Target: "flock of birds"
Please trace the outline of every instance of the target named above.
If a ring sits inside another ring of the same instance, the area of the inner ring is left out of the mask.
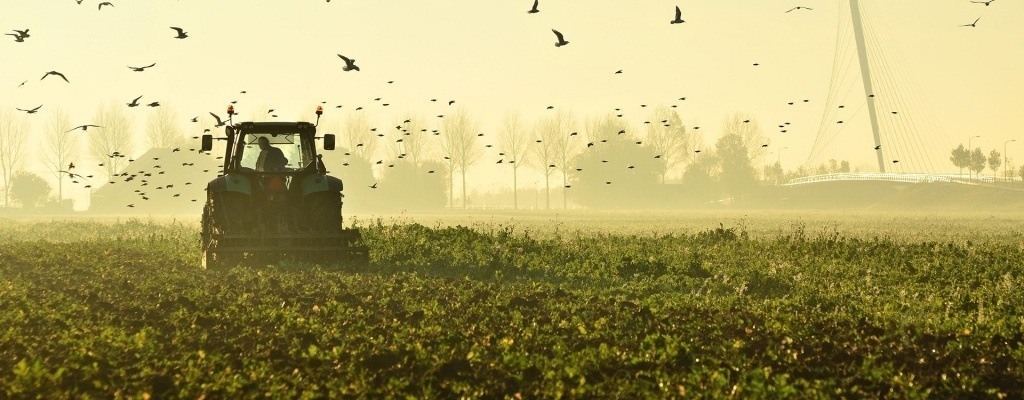
[[[151,177],[155,173],[159,175],[164,175],[166,171],[153,172],[140,170],[133,173],[121,172],[109,177],[108,184],[117,184],[117,178],[123,178],[121,182],[131,182],[138,180],[142,186],[148,185],[147,177]],[[58,172],[66,175],[75,183],[93,177],[93,175],[81,175],[73,171],[76,167],[73,162],[68,165],[66,169]],[[13,37],[15,43],[25,43],[27,39],[31,38],[30,29],[15,29],[5,35]],[[343,72],[360,71],[360,67],[356,65],[356,59],[340,54],[336,54],[344,64],[341,69]],[[140,102],[143,96],[141,95],[124,104],[128,107],[138,107],[144,105],[148,107],[161,107],[160,101]],[[51,77],[58,78],[68,84],[72,83],[65,74],[58,71],[49,71],[44,73],[40,80],[41,81]],[[673,18],[667,22],[674,25],[687,23],[679,6],[675,6]],[[570,44],[563,33],[556,29],[551,29],[556,39],[554,47],[562,47]],[[181,40],[189,38],[188,32],[180,27],[169,27],[175,34],[169,38]],[[208,113],[216,122],[212,128],[225,126],[230,121],[212,112]],[[94,124],[82,124],[72,128],[68,132],[79,130],[86,133],[90,128],[99,129],[104,127]],[[144,66],[126,66],[133,72],[144,72],[156,66],[156,61]],[[534,0],[531,8],[527,10],[527,14],[536,14],[541,12],[539,0]],[[813,8],[802,6],[796,6],[783,11],[787,14],[796,11],[813,11]],[[33,108],[15,108],[30,115],[37,113],[44,105],[40,105]],[[787,133],[791,122],[785,121],[778,125],[779,133]],[[149,196],[143,189],[136,189],[135,193],[143,200],[149,200]],[[114,4],[108,1],[98,3],[97,9],[102,11],[106,7],[114,7]],[[108,155],[111,160],[129,157],[116,151]],[[591,148],[608,141],[606,139],[586,143],[586,148]],[[981,1],[973,0],[970,2],[988,6],[997,0],[987,0]],[[514,164],[515,160],[498,159],[497,164]],[[973,22],[959,26],[976,28],[980,17]],[[619,118],[623,118],[623,109],[615,108],[614,115]],[[174,188],[173,183],[155,188],[159,190]],[[271,107],[266,113],[276,119],[275,109]],[[395,127],[406,135],[412,135],[400,125]],[[429,131],[434,135],[441,135],[440,131],[436,129]],[[667,119],[660,122],[666,127],[671,127]],[[189,119],[193,123],[197,123],[199,116]],[[797,105],[798,101],[791,101],[787,104],[791,106]],[[194,166],[194,163],[184,162],[182,166]],[[385,160],[377,160],[376,165],[383,165]],[[623,70],[615,70],[614,75],[622,74]],[[456,100],[447,100],[449,106],[454,104]],[[690,149],[695,153],[700,153],[702,149]],[[663,154],[656,154],[655,159],[663,158]],[[376,133],[380,139],[386,136],[382,133]],[[353,147],[362,147],[365,143],[358,143]],[[754,61],[753,66],[757,68],[761,64]],[[694,126],[689,129],[700,130],[700,126]],[[687,97],[679,97],[678,101],[685,101]],[[436,118],[444,118],[444,114],[437,114]],[[569,136],[577,136],[578,132],[571,132]],[[172,152],[180,152],[181,148],[174,148]],[[180,197],[182,193],[175,193],[172,197]],[[745,124],[752,122],[748,119],[741,121]],[[397,158],[403,158],[407,154],[401,153]],[[370,188],[376,189],[378,183],[374,183]],[[75,0],[77,4],[82,4],[84,0]],[[23,81],[18,87],[25,85],[29,81]],[[808,103],[811,99],[803,99],[802,103]],[[768,147],[770,143],[763,143],[761,147]],[[875,146],[873,150],[880,150],[882,146]],[[86,184],[84,188],[92,188],[92,184]],[[134,202],[126,206],[134,209]],[[549,110],[554,109],[554,105],[545,107]],[[626,133],[624,129],[617,133],[621,135]],[[362,110],[362,106],[355,107],[356,111]],[[231,100],[230,104],[236,104],[238,100]],[[643,141],[636,141],[636,145],[642,145]],[[201,152],[192,147],[191,152]],[[373,100],[380,102],[382,98],[378,97]],[[640,108],[646,108],[647,104],[641,104]],[[671,108],[676,108],[679,104],[672,104]],[[203,132],[210,132],[211,128],[206,128]],[[386,107],[390,104],[385,102],[381,105]],[[898,114],[897,110],[890,112],[894,115]],[[429,130],[425,128],[420,131],[425,133]],[[485,147],[493,147],[493,144],[486,144]],[[184,186],[191,185],[191,182],[185,182]],[[377,132],[377,128],[371,128],[372,132]],[[503,151],[498,156],[506,156]],[[653,121],[644,121],[646,125]],[[129,163],[137,160],[128,159]],[[387,81],[389,85],[395,81]],[[410,119],[403,122],[409,124]],[[900,160],[892,160],[894,164]],[[549,169],[556,165],[548,165]],[[240,94],[248,93],[244,90]],[[439,101],[435,98],[431,102]],[[324,100],[321,104],[328,104]],[[838,108],[845,108],[841,104]],[[845,123],[841,120],[837,124]],[[478,136],[485,136],[481,132]],[[575,171],[582,171],[579,167]],[[209,172],[208,168],[202,172]],[[610,180],[605,184],[612,184]],[[224,157],[215,157],[219,160]],[[99,163],[102,168],[105,164]],[[335,107],[341,108],[342,104]],[[387,166],[393,167],[394,163]],[[197,198],[190,201],[196,202]],[[874,97],[873,93],[868,97]],[[197,135],[192,139],[198,139]],[[342,166],[348,166],[347,162]],[[155,168],[161,168],[159,164]],[[633,165],[627,167],[633,169]],[[432,169],[429,173],[435,173]],[[610,161],[601,160],[606,163]],[[402,142],[401,137],[398,142]]]

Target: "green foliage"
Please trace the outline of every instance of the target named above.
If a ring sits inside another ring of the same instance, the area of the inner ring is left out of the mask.
[[[27,171],[22,171],[15,174],[11,181],[11,198],[26,208],[34,208],[50,195],[52,189],[49,183],[38,175]]]
[[[962,174],[964,168],[970,167],[971,152],[965,148],[963,144],[960,144],[958,147],[952,150],[950,160],[954,166],[960,168],[960,173]]]
[[[734,197],[739,197],[756,187],[756,179],[749,155],[747,146],[744,144],[743,137],[737,134],[723,135],[716,144],[716,154],[720,164],[720,172],[719,179],[723,189],[726,193]]]
[[[582,152],[577,158],[575,164],[580,170],[571,175],[568,193],[575,202],[594,208],[618,208],[651,206],[661,193],[658,183],[660,161],[655,158],[656,154],[639,139],[628,133],[618,134],[606,135],[603,143],[599,141]]]
[[[799,225],[773,235],[754,237],[738,226],[671,234],[610,234],[603,231],[538,234],[509,225],[474,228],[375,223],[362,229],[373,262],[369,265],[313,265],[286,261],[276,265],[252,265],[224,271],[200,270],[196,226],[132,220],[114,223],[86,222],[0,223],[0,393],[0,397],[87,398],[132,397],[440,398],[577,397],[602,398],[741,397],[831,398],[930,397],[939,398],[1022,397],[1024,376],[1024,249],[1015,240],[963,243],[848,236],[827,229],[816,234]]]
[[[1002,159],[1002,154],[996,150],[992,150],[989,155],[987,160],[987,164],[989,168],[993,171],[993,177],[994,177],[999,168],[1002,164],[1003,160]]]
[[[975,148],[970,154],[970,159],[969,163],[968,168],[975,173],[979,173],[985,169],[987,159],[986,157],[980,148]]]

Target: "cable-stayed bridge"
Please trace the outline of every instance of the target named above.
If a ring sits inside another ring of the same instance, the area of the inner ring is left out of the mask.
[[[874,171],[862,173],[836,173],[798,179],[790,183],[807,183],[828,180],[888,180],[904,182],[961,180],[959,175],[947,173],[954,170],[949,158],[951,143],[911,73],[878,6],[875,1],[849,0],[849,7],[841,7],[836,38],[836,49],[825,108],[813,146],[804,166],[811,170],[831,159],[842,159],[853,156],[874,161]],[[864,117],[868,119],[870,130],[862,129]]]

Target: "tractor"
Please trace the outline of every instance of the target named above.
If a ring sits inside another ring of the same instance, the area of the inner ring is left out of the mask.
[[[321,263],[348,262],[368,263],[368,252],[357,229],[344,229],[342,220],[343,184],[341,179],[328,175],[321,155],[317,151],[316,141],[321,140],[325,151],[334,150],[336,137],[330,133],[317,137],[317,126],[323,108],[317,107],[317,124],[306,122],[230,122],[235,110],[229,106],[224,138],[202,135],[201,151],[211,153],[215,139],[226,141],[221,174],[207,184],[207,198],[202,216],[202,266],[207,269],[224,269],[245,261],[274,262],[286,257]]]

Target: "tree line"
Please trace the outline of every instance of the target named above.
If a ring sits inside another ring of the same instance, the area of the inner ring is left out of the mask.
[[[773,147],[754,119],[741,113],[726,116],[717,130],[718,139],[708,146],[700,127],[687,124],[675,110],[664,106],[652,107],[640,126],[616,113],[580,117],[564,109],[552,110],[531,120],[511,111],[493,129],[487,129],[463,107],[445,115],[424,117],[408,111],[387,124],[372,120],[369,112],[351,112],[343,118],[327,119],[319,131],[339,135],[339,149],[324,156],[329,168],[346,182],[346,203],[368,211],[415,211],[473,207],[469,186],[495,182],[510,189],[511,209],[521,208],[520,193],[525,181],[539,182],[545,209],[579,206],[601,208],[630,207],[673,207],[729,199],[739,201],[762,185],[778,185],[798,176],[851,171],[849,161],[832,160],[813,168],[802,166],[788,172],[782,168],[779,150]],[[166,106],[148,113],[140,136],[131,116],[119,105],[111,103],[99,106],[90,122],[103,128],[74,130],[67,112],[55,107],[46,116],[41,135],[31,135],[30,117],[0,109],[0,174],[4,207],[14,202],[29,207],[65,198],[65,182],[71,178],[69,167],[78,160],[88,160],[88,167],[102,184],[125,169],[139,137],[146,148],[184,147],[215,123],[208,117],[183,118]],[[994,176],[1005,161],[997,150],[985,155],[980,148],[969,150],[962,145],[952,150],[950,162],[977,175],[989,167]],[[48,181],[25,170],[29,165],[41,165],[51,174],[57,194],[53,198]],[[488,163],[505,172],[498,176],[477,176],[493,182],[471,182],[474,171],[489,172]],[[255,113],[244,120],[267,120],[269,116]],[[1010,180],[1017,171],[1009,167],[1004,177]],[[774,153],[776,162],[766,159]]]

